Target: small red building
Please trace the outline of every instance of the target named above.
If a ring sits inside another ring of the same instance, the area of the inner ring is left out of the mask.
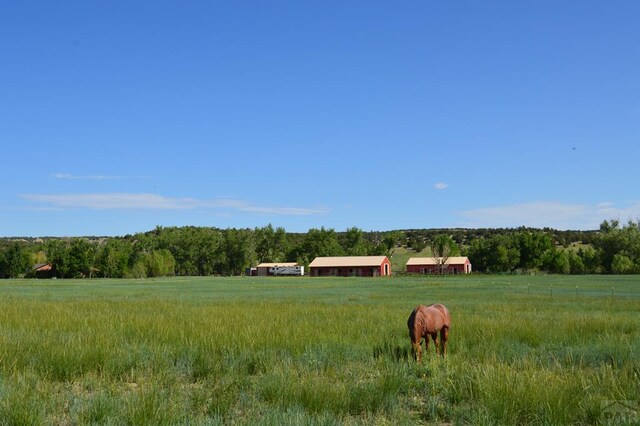
[[[433,257],[427,257],[423,258],[411,258],[407,261],[406,270],[409,273],[429,274],[434,273],[459,274],[467,274],[471,273],[472,268],[468,257],[450,257],[443,261],[443,258]]]
[[[387,276],[391,275],[391,264],[389,260],[386,256],[345,256],[341,257],[316,257],[309,265],[311,276],[340,276],[344,277],[351,276],[374,277],[379,276]]]
[[[53,265],[50,263],[40,263],[32,266],[32,271],[33,275],[37,278],[52,278],[54,275]]]

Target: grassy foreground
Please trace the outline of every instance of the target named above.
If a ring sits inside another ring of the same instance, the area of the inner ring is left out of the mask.
[[[619,401],[637,408],[640,390],[640,276],[568,276],[476,277],[432,278],[193,278],[149,280],[0,281],[0,425],[47,424],[386,424],[458,423],[489,424],[588,424],[612,422],[610,404]],[[453,323],[447,360],[437,359],[433,352],[418,366],[411,359],[406,320],[414,305],[438,301],[450,307]],[[637,420],[631,410],[624,419]]]

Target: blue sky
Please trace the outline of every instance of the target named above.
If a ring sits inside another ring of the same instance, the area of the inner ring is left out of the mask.
[[[406,1],[402,2],[258,1],[75,1],[55,2],[27,0],[0,4],[0,236],[124,235],[164,226],[260,227],[270,223],[296,233],[323,226],[341,231],[354,226],[369,232],[409,228],[547,226],[562,229],[596,229],[603,219],[635,220],[640,217],[639,162],[640,150],[640,1]]]

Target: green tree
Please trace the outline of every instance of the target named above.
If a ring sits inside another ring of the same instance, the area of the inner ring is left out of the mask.
[[[247,230],[227,229],[224,233],[224,238],[222,246],[225,255],[223,264],[222,273],[226,275],[240,275],[244,273],[244,269],[251,264],[254,251],[252,244],[252,234]]]
[[[175,274],[175,259],[169,250],[166,249],[154,250],[146,259],[147,275],[149,277],[172,276]]]
[[[520,256],[519,251],[517,248],[505,243],[501,244],[500,241],[506,238],[497,238],[496,243],[492,251],[493,255],[490,257],[491,261],[489,269],[490,272],[512,272],[518,264]]]
[[[287,237],[286,232],[281,226],[276,229],[270,224],[262,228],[255,228],[254,232],[255,236],[255,250],[258,263],[269,262],[281,262],[286,261],[286,254],[288,251]]]
[[[68,252],[66,267],[66,277],[75,278],[89,277],[91,274],[91,268],[93,267],[94,257],[94,246],[84,238],[72,239]]]
[[[430,245],[433,258],[438,266],[439,273],[444,273],[445,266],[449,258],[449,257],[458,255],[460,251],[456,243],[450,235],[441,234],[432,238]]]
[[[343,251],[347,256],[366,256],[371,252],[372,248],[370,244],[365,240],[363,231],[355,226],[346,230],[341,239]]]
[[[605,272],[612,273],[612,266],[614,255],[621,253],[624,248],[624,244],[620,230],[618,221],[614,220],[610,222],[604,221],[600,226],[600,234],[594,243],[600,257],[600,261]]]
[[[414,252],[419,253],[423,251],[427,246],[427,244],[422,236],[417,235],[415,236],[408,237],[407,244]]]
[[[539,267],[540,266],[543,254],[554,247],[551,236],[543,232],[524,230],[515,234],[515,244],[519,251],[520,257],[517,267],[527,270]]]
[[[472,240],[465,251],[466,256],[469,258],[473,265],[474,270],[480,272],[487,272],[490,264],[489,257],[490,254],[489,249],[490,242],[488,238],[480,237]]]
[[[393,231],[385,234],[382,241],[380,245],[382,246],[383,250],[383,254],[390,256],[395,247],[399,246],[399,241],[405,237],[404,233],[397,231]],[[376,253],[379,254],[381,253]]]
[[[569,249],[566,253],[569,262],[570,268],[570,273],[575,275],[580,274],[584,274],[586,270],[583,259],[579,254]]]
[[[223,259],[222,246],[222,234],[219,229],[211,228],[183,227],[185,228],[162,228],[158,230],[155,243],[150,245],[155,249],[168,249],[175,259],[176,265],[175,274],[184,276],[205,275],[214,274],[221,266]]]
[[[615,274],[632,274],[637,273],[637,268],[633,261],[629,257],[622,254],[617,254],[613,256],[612,267],[612,272]]]
[[[395,250],[393,249],[396,247],[395,243],[391,243],[392,239],[386,236],[381,239],[377,238],[371,238],[366,240],[367,250],[367,255],[374,256],[383,256],[392,257]]]
[[[135,264],[132,270],[132,275],[136,278],[171,276],[175,274],[175,260],[169,250],[165,249],[159,249],[143,255],[141,259]]]
[[[221,231],[214,228],[208,228],[198,235],[196,246],[194,253],[195,258],[195,262],[197,266],[198,275],[206,276],[215,274],[220,269],[224,259],[224,255],[221,248],[223,239]]]
[[[600,263],[600,259],[598,253],[591,247],[582,248],[582,247],[578,250],[577,254],[580,258],[584,266],[584,273],[590,274],[601,273],[602,271],[602,267]]]
[[[488,237],[482,237],[473,239],[466,251],[476,271],[493,273],[513,271],[520,261],[520,254],[519,249],[515,246],[513,238],[506,235],[493,235]]]
[[[68,267],[69,252],[68,243],[61,239],[49,239],[45,245],[45,250],[47,258],[52,265],[55,275],[60,278],[65,278],[69,276],[68,273],[69,265]]]
[[[626,225],[620,227],[619,221],[613,220],[611,222],[605,221],[600,225],[600,233],[594,242],[594,246],[598,252],[603,270],[607,273],[617,273],[614,269],[613,263],[616,256],[623,256],[629,259],[635,265],[640,265],[640,222],[629,221]],[[619,257],[616,271],[628,262]]]
[[[558,250],[553,248],[546,251],[542,256],[541,260],[542,268],[547,271],[552,273],[563,274],[568,274],[571,270],[571,266],[569,258],[564,250]]]
[[[130,267],[130,260],[133,253],[133,249],[130,243],[126,240],[113,238],[109,240],[102,246],[98,250],[96,256],[96,266],[98,275],[105,278],[123,278],[128,275]]]
[[[339,244],[336,232],[332,229],[326,229],[323,227],[320,229],[310,229],[305,237],[300,255],[304,259],[304,263],[307,264],[311,262],[315,257],[324,256],[338,256],[343,255],[343,251],[341,245]]]
[[[29,271],[31,266],[30,263],[30,255],[24,246],[18,242],[14,242],[8,247],[4,253],[0,253],[0,277],[7,278],[17,278],[24,277]]]

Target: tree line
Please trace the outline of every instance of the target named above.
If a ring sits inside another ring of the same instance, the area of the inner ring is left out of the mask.
[[[296,262],[306,266],[317,256],[392,255],[400,246],[418,253],[429,247],[431,254],[464,255],[470,258],[474,271],[486,273],[509,273],[523,271],[540,271],[565,274],[640,274],[640,221],[623,224],[614,220],[603,222],[598,231],[559,231],[547,228],[406,230],[379,232],[365,232],[355,226],[341,233],[327,228],[311,229],[306,233],[289,233],[280,227],[268,226],[250,229],[224,229],[201,227],[157,227],[149,232],[111,238],[0,239],[0,278],[36,277],[35,265],[50,264],[52,268],[47,274],[59,278],[140,278],[177,275],[181,276],[242,275],[246,268],[264,262]]]
[[[332,229],[311,229],[305,234],[287,233],[284,228],[269,226],[252,229],[224,229],[200,227],[157,227],[149,232],[113,238],[59,238],[6,240],[0,241],[0,278],[37,277],[34,265],[51,264],[52,268],[47,274],[59,278],[141,278],[177,275],[181,276],[238,275],[243,274],[246,268],[264,262],[287,262],[294,261],[307,266],[316,256],[361,255],[387,255],[398,242],[397,237],[402,233],[366,233],[355,227],[339,233]]]
[[[598,232],[590,234],[590,245],[581,240],[572,242],[577,244],[561,244],[553,238],[553,232],[537,232],[529,230],[517,230],[512,233],[495,235],[490,237],[473,239],[465,251],[472,261],[475,270],[490,273],[539,270],[552,273],[565,274],[640,274],[640,221],[630,221],[621,227],[619,221],[603,221]]]

